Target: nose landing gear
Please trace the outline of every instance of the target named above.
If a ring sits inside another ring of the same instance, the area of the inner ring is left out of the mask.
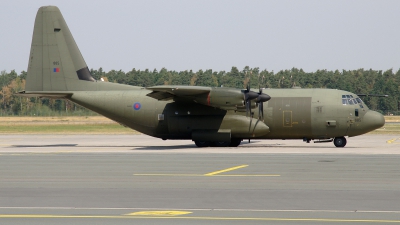
[[[344,147],[346,145],[347,141],[345,137],[335,137],[334,140],[334,145],[337,147]]]

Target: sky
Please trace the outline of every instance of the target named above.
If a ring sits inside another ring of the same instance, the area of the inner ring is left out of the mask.
[[[295,67],[310,72],[320,69],[335,70],[372,69],[376,70],[399,69],[400,65],[400,1],[372,0],[278,0],[274,1],[238,0],[125,0],[106,1],[102,0],[37,0],[33,1],[19,0],[0,0],[0,70],[20,72],[27,69],[34,22],[38,8],[47,5],[54,5],[59,7],[89,68],[97,69],[101,67],[106,71],[114,69],[127,72],[133,69],[150,70],[164,68],[177,71],[190,70],[197,70],[229,71],[233,65],[241,69],[247,66],[276,71]]]

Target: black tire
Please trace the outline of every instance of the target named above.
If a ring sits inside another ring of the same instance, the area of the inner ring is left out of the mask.
[[[229,147],[238,147],[240,144],[242,140],[243,139],[232,139],[229,145]]]
[[[199,147],[209,147],[210,146],[210,142],[206,141],[195,141],[196,146]]]
[[[334,140],[334,145],[337,147],[345,147],[345,146],[347,143],[347,141],[345,137],[336,137]]]

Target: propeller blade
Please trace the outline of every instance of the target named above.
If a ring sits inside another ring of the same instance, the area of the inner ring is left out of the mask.
[[[249,106],[249,101],[247,101],[245,102],[246,106],[246,118],[248,115],[250,109],[251,112],[250,104]]]
[[[247,101],[246,102],[246,116],[252,116],[251,107],[251,101],[249,100]]]
[[[250,100],[248,106],[249,104],[249,117],[252,118],[251,106],[251,102]]]
[[[262,89],[260,87],[259,90],[258,96],[256,100],[256,101],[259,105],[259,120],[260,120],[264,121],[263,108],[263,103],[270,100],[272,98],[269,95],[265,94],[262,93]]]

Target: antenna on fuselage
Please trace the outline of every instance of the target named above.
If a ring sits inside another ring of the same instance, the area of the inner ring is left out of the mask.
[[[387,97],[390,95],[385,95],[371,94],[356,94],[360,97]]]

